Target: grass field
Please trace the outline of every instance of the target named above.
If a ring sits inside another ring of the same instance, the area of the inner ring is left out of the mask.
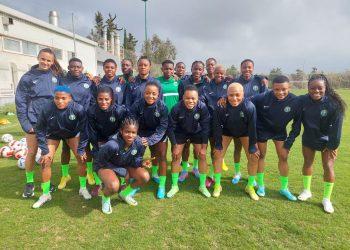
[[[254,203],[244,192],[245,179],[235,186],[230,183],[233,172],[232,148],[226,160],[231,169],[223,174],[223,191],[220,198],[205,198],[197,192],[198,182],[192,175],[185,184],[180,185],[180,192],[172,199],[159,200],[155,199],[156,185],[151,183],[135,196],[140,206],[131,207],[122,202],[116,197],[112,199],[113,213],[107,217],[100,210],[100,197],[87,202],[78,196],[78,178],[74,167],[76,163],[72,162],[71,174],[73,178],[66,190],[54,192],[52,201],[38,210],[34,210],[30,207],[40,194],[39,189],[40,175],[38,166],[35,171],[36,189],[35,199],[23,199],[21,196],[25,178],[23,170],[19,170],[16,165],[17,161],[10,159],[0,159],[0,249],[34,248],[38,249],[55,248],[67,249],[88,248],[133,248],[140,249],[163,248],[193,248],[197,249],[222,248],[279,248],[312,249],[319,248],[350,249],[349,177],[350,157],[348,146],[350,139],[349,111],[343,129],[343,136],[335,168],[336,182],[332,198],[336,213],[331,215],[324,213],[321,204],[323,189],[322,170],[319,153],[316,159],[312,184],[313,198],[307,202],[288,202],[278,194],[279,184],[277,166],[277,158],[270,142],[267,155],[266,176],[267,196]],[[303,162],[299,136],[290,155],[290,190],[297,195],[302,189],[301,167]],[[9,133],[20,139],[23,134],[15,116],[10,116],[11,124],[0,127],[0,134]],[[60,173],[58,158],[56,154],[52,180],[56,185],[59,181]],[[350,90],[339,91],[348,104],[350,104]],[[170,188],[170,173],[167,182],[167,189]],[[306,91],[293,91],[299,95]],[[245,167],[242,175],[247,176]],[[247,162],[242,160],[243,165]]]

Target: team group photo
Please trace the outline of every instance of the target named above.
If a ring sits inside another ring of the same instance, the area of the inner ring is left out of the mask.
[[[83,13],[47,1],[43,6],[33,0],[21,6],[6,0],[0,4],[2,23],[0,31],[1,42],[0,89],[0,194],[0,219],[4,222],[0,234],[1,248],[154,248],[296,248],[333,248],[346,249],[350,244],[347,170],[350,164],[347,146],[350,134],[347,118],[350,81],[348,61],[339,55],[337,65],[321,60],[305,48],[301,60],[288,51],[278,50],[282,59],[262,52],[244,51],[257,45],[248,41],[246,45],[237,45],[243,51],[235,52],[237,41],[232,41],[233,50],[223,42],[221,49],[232,55],[220,52],[218,41],[230,36],[230,31],[216,27],[219,33],[210,38],[184,42],[177,36],[174,22],[174,37],[156,22],[171,23],[172,16],[160,18],[156,13],[173,9],[160,1],[144,0],[126,4],[109,2],[100,12],[95,4],[89,3],[83,9],[91,9],[89,19],[94,25],[87,37],[76,34],[84,30]],[[184,23],[182,34],[192,39],[205,31],[210,32],[215,18],[202,16],[202,31],[197,24]],[[277,47],[290,46],[280,38],[282,34],[271,33],[281,44],[271,45],[271,53],[277,53]],[[126,13],[136,9],[138,17],[132,22]],[[189,18],[191,11],[179,11],[180,18]],[[42,10],[49,15],[49,22],[40,20]],[[320,49],[326,50],[316,36],[311,35]],[[296,6],[288,1],[279,5],[289,5],[291,14]],[[318,7],[320,12],[327,10],[328,1]],[[207,14],[209,6],[196,7]],[[243,31],[232,34],[244,37],[249,34]],[[18,244],[13,230],[21,232]],[[244,9],[251,5],[236,2]],[[333,8],[341,8],[343,3],[337,2]],[[187,5],[194,8],[196,1],[190,1]],[[341,50],[342,42],[331,51]],[[332,60],[333,53],[322,52]],[[142,35],[136,39],[130,31]],[[227,11],[221,9],[225,21]],[[52,43],[39,42],[48,38]],[[39,13],[32,12],[33,8],[39,8]],[[260,40],[258,31],[253,37]],[[305,10],[312,7],[305,3]],[[207,43],[214,47],[208,50]],[[152,29],[156,34],[147,33]]]

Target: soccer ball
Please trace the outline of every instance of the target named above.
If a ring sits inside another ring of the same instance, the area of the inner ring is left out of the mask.
[[[23,138],[19,140],[19,144],[20,143],[22,147],[27,147],[27,145],[26,138]]]
[[[1,141],[1,142],[8,143],[13,140],[13,136],[10,134],[4,134],[3,136],[2,134]]]
[[[12,156],[14,152],[11,148],[7,146],[4,146],[0,148],[0,156],[6,158],[10,157]]]
[[[18,159],[17,164],[18,168],[22,170],[26,169],[25,168],[25,157],[22,157]]]
[[[27,153],[27,149],[22,148],[16,151],[15,152],[14,157],[17,159],[19,159],[23,157],[26,157]]]
[[[38,152],[36,155],[35,159],[36,163],[40,165],[41,153]]]
[[[16,152],[17,151],[21,149],[22,147],[21,143],[19,141],[13,140],[10,142],[9,142],[8,146],[13,150]]]

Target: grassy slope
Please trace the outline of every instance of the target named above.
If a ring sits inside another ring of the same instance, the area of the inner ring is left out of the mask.
[[[334,215],[328,215],[323,212],[320,203],[323,191],[322,172],[319,154],[316,159],[314,177],[312,182],[313,198],[308,203],[288,202],[280,197],[276,156],[270,142],[267,158],[266,180],[267,186],[267,197],[255,202],[249,199],[243,191],[245,182],[240,182],[238,186],[233,186],[230,182],[232,174],[232,149],[226,159],[231,169],[223,175],[223,195],[218,199],[202,197],[197,191],[198,182],[192,177],[184,184],[180,186],[181,191],[175,198],[159,201],[155,199],[156,186],[152,183],[145,188],[136,196],[140,206],[131,208],[117,199],[113,199],[113,214],[107,217],[100,212],[100,199],[95,198],[87,203],[77,196],[78,182],[76,172],[72,167],[73,179],[66,190],[54,193],[53,201],[38,210],[31,209],[34,199],[25,200],[20,197],[24,181],[24,171],[17,169],[15,160],[0,159],[0,248],[75,248],[79,247],[150,248],[156,246],[167,248],[211,248],[215,247],[226,248],[236,247],[303,248],[350,248],[349,220],[349,185],[346,178],[350,164],[349,152],[346,148],[350,138],[349,114],[345,121],[342,141],[336,166],[336,183],[332,197],[336,211]],[[301,170],[302,161],[300,139],[299,137],[290,156],[290,189],[297,194],[302,189]],[[12,123],[0,128],[0,134],[10,133],[19,138],[23,135],[14,115],[10,119]],[[58,183],[60,175],[57,155],[53,170],[53,182]],[[350,104],[350,90],[340,91],[346,102]],[[39,182],[39,168],[36,167],[36,181]],[[166,184],[170,187],[170,177]],[[304,92],[297,90],[297,95]]]

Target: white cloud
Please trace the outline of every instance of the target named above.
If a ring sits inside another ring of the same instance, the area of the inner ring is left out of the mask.
[[[227,66],[233,64],[237,66],[243,58],[252,58],[256,63],[256,72],[267,72],[274,67],[279,67],[287,73],[304,67],[307,72],[314,66],[326,71],[340,71],[350,68],[350,33],[348,29],[350,25],[350,2],[345,0],[307,0],[258,0],[237,1],[215,0],[179,0],[175,1],[157,0],[149,0],[147,4],[148,8],[148,26],[149,36],[155,32],[162,38],[170,38],[176,46],[178,51],[178,60],[183,60],[188,66],[194,60],[204,60],[208,57],[214,57]],[[107,17],[108,12],[116,13],[121,27],[126,27],[129,32],[133,33],[141,43],[144,38],[144,3],[140,0],[127,0],[72,1],[64,0],[60,1],[48,0],[44,2],[35,0],[2,0],[4,4],[42,19],[47,20],[48,11],[54,9],[60,12],[62,26],[70,29],[70,13],[74,10],[77,22],[76,26],[79,33],[86,36],[93,25],[94,14],[98,9]]]

